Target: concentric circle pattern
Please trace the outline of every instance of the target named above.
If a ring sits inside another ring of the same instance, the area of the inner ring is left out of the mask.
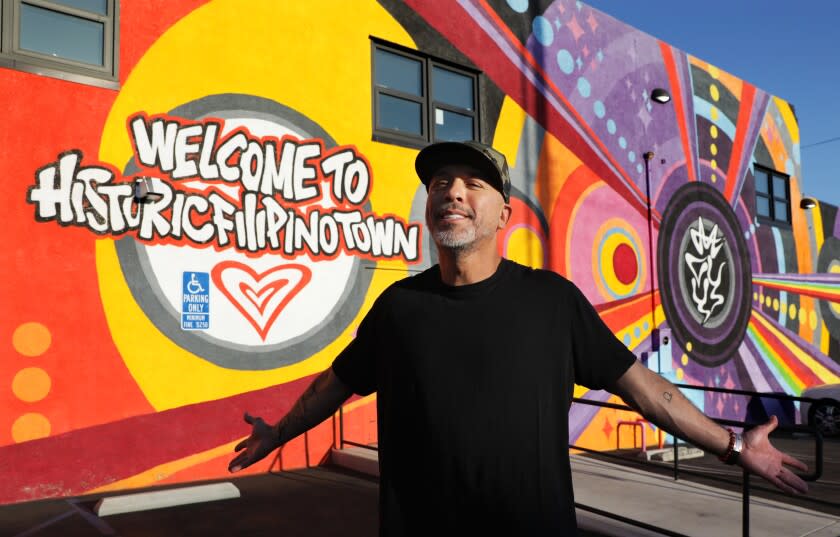
[[[658,243],[658,260],[659,288],[670,291],[661,293],[663,307],[676,341],[683,346],[692,341],[689,357],[706,366],[720,365],[734,356],[744,336],[750,315],[751,269],[746,247],[735,216],[727,202],[717,190],[703,183],[692,183],[682,187],[675,192],[663,216]]]

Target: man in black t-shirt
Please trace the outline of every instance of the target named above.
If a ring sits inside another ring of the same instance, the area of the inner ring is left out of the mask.
[[[380,534],[385,535],[425,535],[451,530],[492,535],[575,535],[576,527],[568,448],[568,413],[574,384],[614,392],[655,424],[761,476],[789,493],[807,492],[807,485],[785,465],[807,471],[805,464],[772,448],[766,436],[778,425],[775,418],[742,436],[724,429],[705,417],[671,384],[639,363],[626,347],[617,340],[579,290],[570,281],[548,271],[530,269],[499,257],[496,234],[505,229],[511,215],[509,174],[505,158],[491,147],[475,142],[430,144],[417,155],[416,171],[427,188],[426,224],[439,252],[439,264],[422,273],[391,285],[377,300],[360,325],[357,336],[334,361],[332,367],[317,377],[284,418],[273,426],[246,414],[252,435],[237,446],[238,455],[230,463],[231,472],[246,467],[333,414],[350,395],[377,392],[380,477]]]

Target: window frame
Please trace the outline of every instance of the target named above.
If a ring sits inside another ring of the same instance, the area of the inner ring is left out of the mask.
[[[119,0],[106,0],[106,14],[104,15],[72,7],[49,0],[3,0],[0,12],[0,66],[17,70],[90,85],[108,88],[118,88],[119,30]],[[103,24],[103,66],[98,66],[66,58],[50,56],[39,52],[20,48],[21,30],[21,16],[23,4]]]
[[[754,164],[754,170],[764,172],[767,176],[767,194],[761,193],[755,184],[754,185],[756,200],[755,214],[759,221],[765,223],[772,225],[779,225],[787,227],[792,227],[792,208],[791,199],[790,176],[765,166]],[[758,198],[767,199],[769,206],[769,216],[759,214],[758,209]],[[783,179],[785,192],[780,197],[774,188],[774,178]],[[785,203],[786,209],[786,214],[783,219],[779,219],[776,214],[776,202],[781,202]],[[754,173],[754,182],[758,180]]]
[[[481,72],[468,67],[392,43],[371,37],[371,77],[372,99],[372,140],[413,148],[421,148],[435,141],[436,124],[434,116],[436,108],[463,115],[473,117],[473,139],[480,141],[481,132],[480,94]],[[422,97],[379,86],[377,82],[376,51],[381,50],[420,62],[422,78]],[[421,134],[416,136],[403,132],[378,126],[380,95],[385,95],[421,104]],[[432,95],[434,66],[473,79],[473,96],[474,110],[470,111],[454,105],[435,100]]]

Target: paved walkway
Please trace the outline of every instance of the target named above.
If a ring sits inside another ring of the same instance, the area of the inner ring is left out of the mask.
[[[125,537],[157,535],[179,537],[264,537],[282,535],[286,537],[368,537],[377,535],[377,470],[376,451],[353,448],[335,454],[332,466],[230,479],[239,490],[239,498],[100,517],[94,514],[97,497],[46,500],[0,507],[0,537],[82,537],[103,535]],[[701,537],[741,536],[741,490],[727,490],[693,481],[687,476],[675,482],[672,477],[577,454],[571,458],[577,503],[660,527],[677,534]],[[775,500],[753,497],[750,506],[751,535],[766,537],[840,537],[840,509],[832,508],[820,511]],[[661,534],[578,509],[581,537],[649,537]]]
[[[695,537],[742,536],[742,508],[741,493],[721,489],[697,483],[685,478],[676,481],[668,477],[583,456],[572,456],[572,467],[576,502],[674,532]],[[773,537],[840,537],[840,516],[825,513],[772,500],[752,497],[750,504],[750,535]],[[579,510],[578,518],[581,527],[599,531],[608,535],[625,536],[649,536],[658,534],[590,515]]]
[[[675,482],[672,477],[649,472],[630,466],[613,463],[582,455],[573,455],[571,459],[576,503],[591,507],[683,535],[701,537],[742,536],[742,504],[740,491],[730,491],[698,483],[684,477]],[[773,537],[840,537],[840,514],[830,514],[773,500],[753,497],[750,503],[750,535]],[[578,521],[580,528],[593,534],[626,537],[649,537],[663,534],[578,509]],[[334,453],[333,462],[358,471],[376,474],[376,452],[360,448],[354,448]]]

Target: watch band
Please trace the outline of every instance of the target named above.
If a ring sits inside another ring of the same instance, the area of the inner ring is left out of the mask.
[[[719,458],[723,463],[730,465],[736,464],[738,461],[743,448],[743,438],[741,434],[737,433],[730,429],[729,428],[730,439],[726,451]]]

